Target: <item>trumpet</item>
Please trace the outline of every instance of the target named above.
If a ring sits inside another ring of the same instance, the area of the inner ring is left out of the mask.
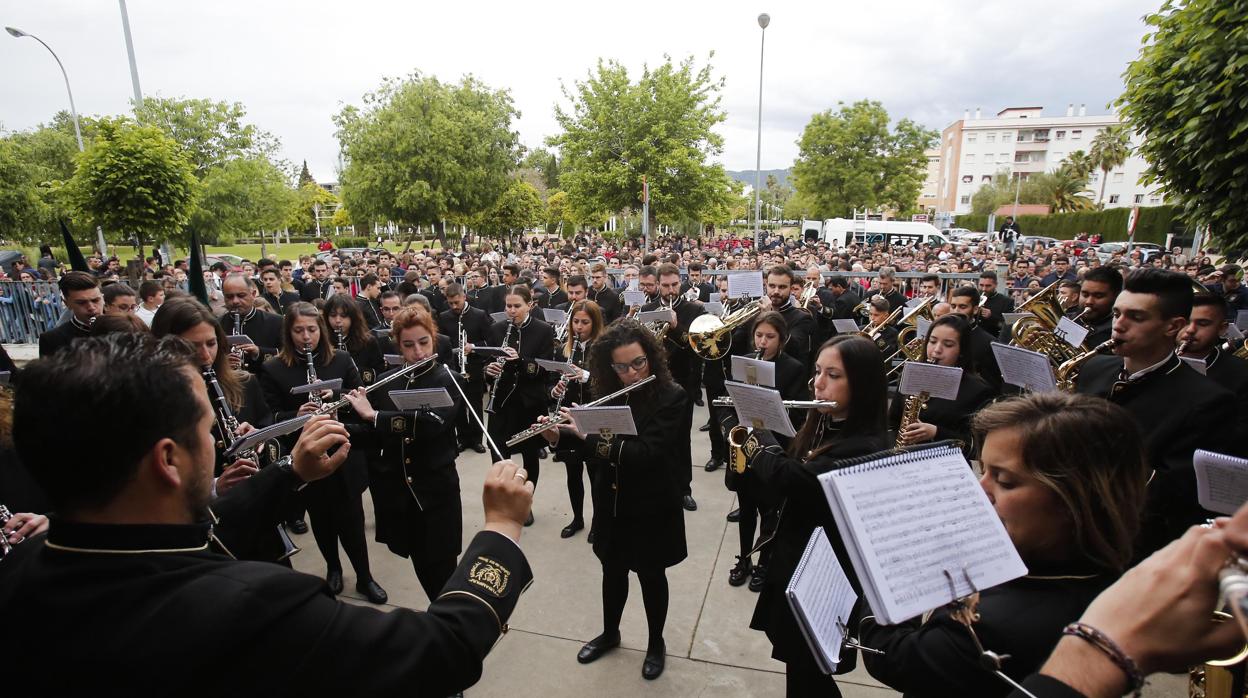
[[[798,308],[806,309],[810,301],[817,293],[817,287],[812,283],[804,287],[795,304]]]
[[[782,400],[782,404],[785,409],[810,409],[833,408],[839,407],[839,403],[835,401],[817,400]],[[712,406],[731,408],[735,406],[733,398],[729,396],[725,396],[712,399]]]
[[[563,322],[555,328],[555,335],[556,343],[562,343],[566,342],[570,325],[572,314],[569,307],[569,311],[565,314],[565,318]]]
[[[541,433],[564,424],[568,424],[568,419],[561,416],[548,421],[536,424],[513,436],[505,443],[509,448]],[[581,406],[582,407],[592,407],[599,406],[649,383],[658,377],[654,375],[650,375],[642,380],[622,388],[608,395]]]

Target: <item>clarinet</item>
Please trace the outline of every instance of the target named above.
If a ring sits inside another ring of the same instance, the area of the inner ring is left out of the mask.
[[[241,314],[236,311],[232,311],[231,314],[233,318],[233,327],[232,336],[238,336],[243,335],[242,321]],[[242,361],[244,357],[243,351],[235,345],[231,345],[229,349],[230,355]]]
[[[564,391],[557,397],[553,408],[550,414],[552,418],[559,414],[563,401],[567,394],[568,386],[570,381],[566,375],[562,375],[559,380],[560,385],[564,386]],[[583,355],[582,343],[580,339],[573,338],[573,351],[568,363],[577,366],[576,359],[579,350]]]
[[[496,378],[491,388],[489,399],[485,408],[485,412],[491,414],[495,414],[495,402],[497,390],[499,385],[502,381],[502,372]],[[501,347],[505,348],[509,346],[510,338],[513,330],[515,326],[514,322],[509,321]],[[493,362],[502,368],[505,364],[505,358],[501,357]]]
[[[218,429],[221,435],[223,450],[228,450],[238,438],[239,423],[230,406],[222,388],[219,383],[215,369],[209,366],[202,369],[203,378],[211,390],[212,401],[217,404],[215,410]],[[254,450],[244,450],[237,454],[238,458],[256,462],[256,454]]]
[[[310,342],[305,344],[304,351],[307,359],[306,380],[309,385],[319,381],[314,362],[315,356],[312,350],[312,345]],[[308,401],[320,408],[323,404],[322,398],[318,391],[314,390],[308,392]]]
[[[14,543],[10,543],[8,535],[0,532],[0,561],[12,551]],[[12,512],[4,505],[0,504],[0,530],[12,517]],[[18,543],[23,542],[19,540]]]

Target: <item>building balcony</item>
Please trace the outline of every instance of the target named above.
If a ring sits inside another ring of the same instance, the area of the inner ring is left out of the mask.
[[[1015,152],[1026,152],[1043,151],[1048,149],[1048,139],[1042,139],[1044,140],[1026,141],[1020,141],[1015,143]]]

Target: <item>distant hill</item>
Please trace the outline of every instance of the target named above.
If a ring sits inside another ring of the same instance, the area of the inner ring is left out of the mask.
[[[793,188],[792,182],[790,181],[791,169],[774,169],[772,170],[763,170],[761,179],[765,187],[765,185],[768,175],[775,176],[779,182]],[[755,181],[755,170],[747,170],[745,171],[728,171],[727,174],[733,179],[739,181],[752,187]]]

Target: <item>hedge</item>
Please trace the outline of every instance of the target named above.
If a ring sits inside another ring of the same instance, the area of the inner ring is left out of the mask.
[[[1021,234],[1051,237],[1061,239],[1070,239],[1083,232],[1090,234],[1100,233],[1105,241],[1124,241],[1129,238],[1126,227],[1131,208],[1115,208],[1101,211],[1087,211],[1046,215],[1020,215],[1017,221]],[[1135,234],[1135,241],[1165,244],[1167,233],[1185,236],[1180,207],[1164,205],[1140,208]],[[955,217],[955,226],[983,232],[987,226],[987,215],[968,214]],[[997,216],[998,228],[1004,221],[1004,216]]]

